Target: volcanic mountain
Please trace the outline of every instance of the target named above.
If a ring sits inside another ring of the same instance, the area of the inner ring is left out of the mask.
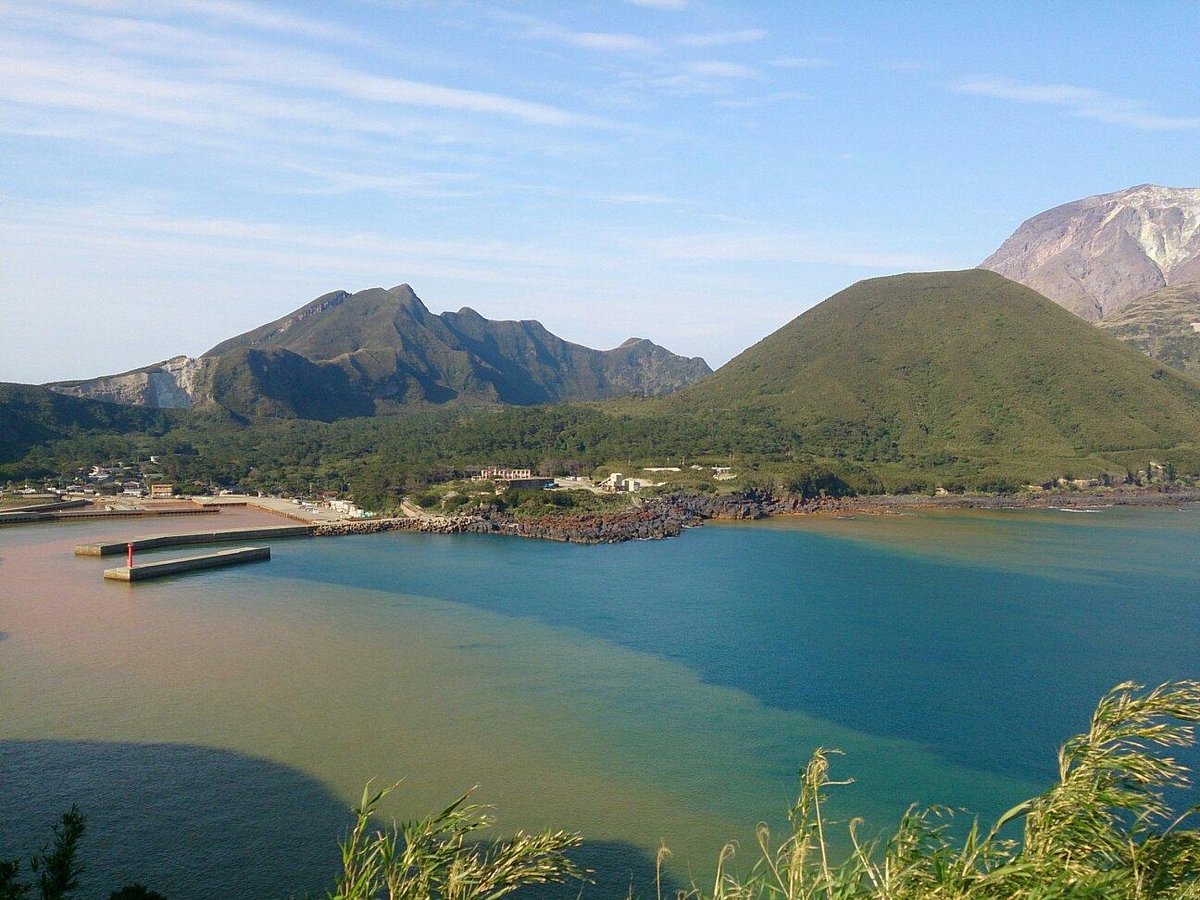
[[[375,288],[353,293],[338,291],[323,295],[285,317],[222,342],[198,358],[180,357],[117,376],[49,385],[62,393],[150,406],[191,406],[215,403],[241,415],[332,419],[394,411],[410,403],[476,402],[525,405],[571,400],[595,400],[630,394],[661,396],[701,379],[712,372],[702,358],[682,358],[645,339],[632,338],[613,350],[599,351],[561,340],[535,321],[491,321],[468,308],[439,315],[431,313],[407,283],[390,289]]]
[[[666,401],[679,411],[765,416],[793,431],[801,447],[814,454],[935,466],[946,460],[1012,464],[1012,472],[1036,471],[1038,460],[1069,460],[1099,454],[1200,443],[1200,381],[1166,368],[1059,307],[1036,292],[992,272],[980,270],[899,275],[862,281],[827,299],[739,355],[708,378]]]
[[[1127,305],[1097,322],[1098,327],[1163,363],[1196,376],[1200,376],[1200,281],[1165,288],[1135,299]]]
[[[1200,280],[1200,189],[1164,187],[1146,184],[1113,193],[1085,198],[1048,210],[1026,221],[980,266],[1031,287],[1085,319],[1095,321],[1112,314],[1139,297],[1168,286]]]

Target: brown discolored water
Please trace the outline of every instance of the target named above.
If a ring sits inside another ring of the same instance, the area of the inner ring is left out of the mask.
[[[582,830],[601,878],[584,896],[623,895],[631,883],[646,892],[654,851],[663,841],[675,850],[672,878],[705,877],[723,840],[749,840],[757,820],[781,823],[802,762],[816,745],[845,749],[839,772],[856,778],[833,807],[883,829],[911,802],[952,804],[994,814],[1049,781],[1055,743],[1083,722],[1099,691],[1120,679],[1194,676],[1195,617],[1172,625],[1191,606],[1199,580],[1195,515],[1162,511],[1115,512],[1072,520],[1041,513],[930,515],[908,520],[801,521],[696,529],[673,541],[582,547],[492,537],[401,534],[274,541],[272,562],[130,586],[101,581],[107,560],[73,558],[71,546],[94,538],[277,523],[265,513],[226,510],[218,517],[24,526],[0,532],[0,858],[28,852],[56,811],[75,801],[92,817],[85,898],[116,888],[101,872],[144,882],[172,897],[282,897],[321,892],[336,864],[336,838],[365,782],[404,780],[386,811],[401,816],[428,813],[477,783],[479,800],[497,805],[500,831],[548,826]],[[1113,633],[1139,605],[1137,635]]]

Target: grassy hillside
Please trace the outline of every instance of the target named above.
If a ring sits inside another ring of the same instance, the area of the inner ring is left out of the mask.
[[[179,417],[167,412],[70,397],[39,386],[7,383],[0,383],[0,464],[12,462],[25,456],[31,449],[55,440],[87,434],[121,434],[164,430]]]
[[[1195,447],[1200,441],[1200,382],[1166,368],[1089,325],[1033,291],[983,269],[958,272],[911,274],[863,281],[821,303],[735,358],[711,377],[666,402],[675,413],[725,412],[760,415],[794,431],[800,448],[818,457],[851,457],[886,467],[896,463],[932,471],[957,462],[1031,479],[1078,464],[1115,466],[1154,450]]]
[[[1161,362],[1196,376],[1200,376],[1200,333],[1193,327],[1193,323],[1200,323],[1200,282],[1164,288],[1134,300],[1130,304],[1096,323],[1099,328]]]

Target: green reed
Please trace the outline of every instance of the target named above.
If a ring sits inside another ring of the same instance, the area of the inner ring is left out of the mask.
[[[1200,720],[1200,682],[1182,681],[1147,690],[1127,681],[1101,698],[1086,732],[1066,741],[1059,752],[1059,780],[1048,790],[1011,808],[985,831],[975,819],[964,835],[955,836],[952,811],[943,807],[909,808],[890,837],[861,840],[862,820],[853,818],[847,826],[851,850],[837,855],[831,848],[830,823],[823,809],[827,789],[851,782],[830,777],[830,758],[839,751],[817,749],[801,774],[799,795],[788,816],[789,830],[778,843],[765,823],[757,826],[755,851],[748,873],[735,873],[736,844],[727,844],[720,852],[711,888],[695,885],[677,892],[677,900],[992,900],[996,898],[1133,898],[1200,899],[1200,830],[1187,825],[1200,807],[1175,814],[1163,791],[1188,785],[1187,769],[1165,751],[1194,743],[1193,723]],[[369,833],[371,815],[387,790],[362,796],[355,825],[342,845],[344,870],[330,900],[490,900],[528,884],[586,878],[567,855],[580,843],[579,835],[549,831],[488,843],[468,842],[470,834],[491,823],[481,807],[468,804],[469,792],[435,816]],[[659,900],[663,900],[662,869],[670,851],[658,852]]]

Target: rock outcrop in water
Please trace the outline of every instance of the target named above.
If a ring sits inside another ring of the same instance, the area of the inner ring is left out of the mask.
[[[315,526],[313,534],[320,537],[400,531],[440,534],[495,534],[581,544],[616,543],[633,540],[654,540],[678,536],[684,530],[710,520],[756,520],[776,515],[839,514],[889,515],[920,508],[966,509],[1059,508],[1093,509],[1099,506],[1165,506],[1200,501],[1200,490],[1163,485],[1152,488],[1117,488],[1104,491],[1007,495],[957,495],[933,497],[919,494],[863,497],[780,498],[754,490],[716,497],[699,495],[677,495],[646,500],[636,507],[608,513],[559,514],[519,519],[508,513],[491,510],[479,515],[379,519],[325,523]]]
[[[319,537],[377,533],[387,531],[408,531],[436,534],[487,533],[583,544],[617,543],[632,540],[653,540],[677,536],[685,529],[711,519],[756,520],[773,514],[813,512],[842,508],[843,501],[830,498],[781,500],[756,490],[718,497],[678,495],[648,500],[628,509],[613,512],[562,514],[518,518],[507,512],[487,510],[478,515],[411,518],[392,518],[325,523],[315,526],[313,533]]]

